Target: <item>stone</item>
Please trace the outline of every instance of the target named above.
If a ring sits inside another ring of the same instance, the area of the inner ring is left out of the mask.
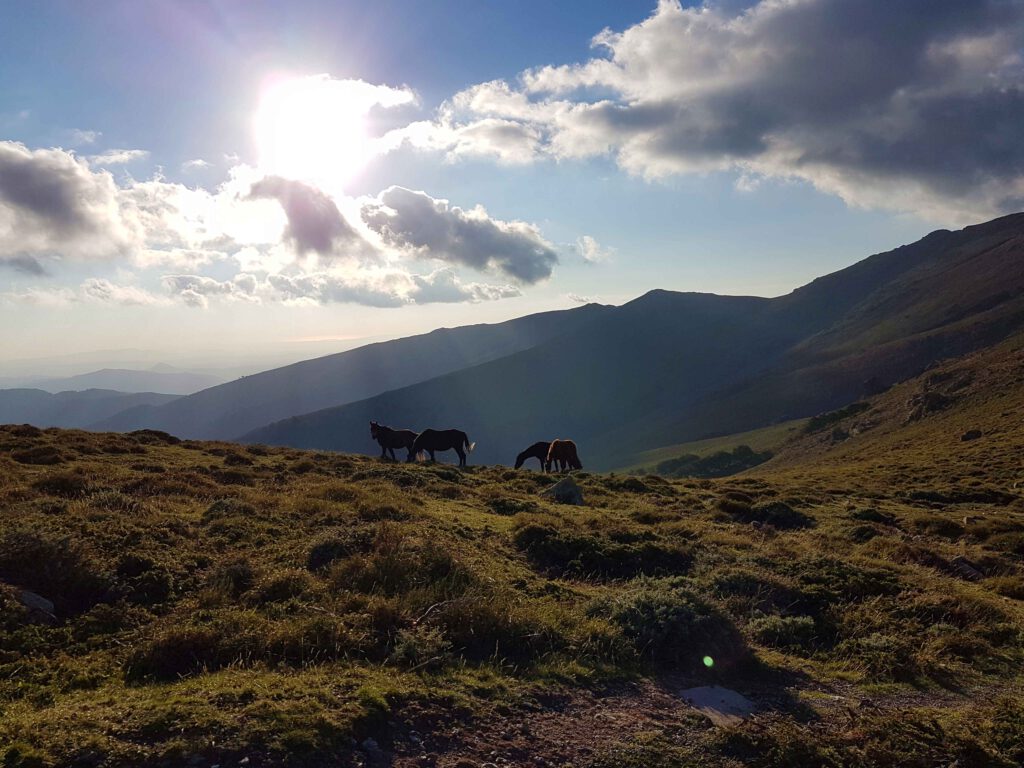
[[[56,623],[55,608],[53,602],[35,593],[23,589],[18,596],[19,601],[29,610],[32,619],[41,623],[52,624]]]
[[[712,721],[716,726],[728,726],[737,724],[751,715],[756,709],[756,705],[741,694],[726,688],[718,686],[704,686],[684,690],[680,693],[682,698]]]
[[[572,477],[564,477],[548,488],[540,492],[540,495],[552,499],[557,502],[566,504],[581,505],[584,503],[582,490]]]
[[[972,429],[965,432],[961,435],[960,440],[964,442],[968,441],[972,441],[980,438],[984,435],[980,430],[976,429]]]

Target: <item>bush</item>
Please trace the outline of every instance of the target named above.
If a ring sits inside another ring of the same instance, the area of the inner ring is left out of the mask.
[[[813,519],[782,501],[772,501],[759,503],[752,506],[743,502],[734,501],[730,499],[721,499],[718,505],[720,510],[743,522],[767,524],[781,530],[804,528],[813,525]]]
[[[656,472],[667,477],[680,478],[686,477],[715,478],[733,475],[768,461],[773,455],[771,451],[755,452],[747,445],[739,445],[731,451],[721,451],[703,458],[693,454],[688,454],[661,462],[656,467]]]
[[[225,593],[235,599],[252,588],[255,582],[255,571],[251,564],[245,559],[239,559],[227,563],[214,570],[209,579],[209,586]]]
[[[806,651],[814,647],[816,640],[816,628],[814,620],[807,616],[784,616],[773,615],[755,619],[749,623],[749,629],[753,638],[763,645],[782,649]]]
[[[660,665],[668,665],[690,673],[706,671],[704,658],[708,656],[716,667],[727,668],[746,658],[747,652],[741,636],[729,618],[717,608],[689,590],[678,579],[641,581],[636,588],[619,598],[609,602],[597,602],[589,611],[595,615],[607,615],[633,644],[638,655]]]
[[[692,564],[692,552],[685,546],[662,541],[645,531],[637,531],[626,541],[615,541],[605,536],[594,536],[564,529],[554,519],[541,516],[530,516],[513,527],[513,540],[517,548],[524,552],[534,565],[561,575],[607,578],[630,578],[640,575],[675,575],[687,572]]]
[[[307,557],[306,568],[311,571],[319,571],[326,568],[336,561],[360,553],[369,551],[372,547],[373,540],[371,534],[365,529],[350,529],[338,530],[323,538],[311,548]]]
[[[0,579],[40,594],[53,602],[59,615],[77,614],[85,611],[105,598],[111,585],[109,576],[101,571],[77,544],[68,540],[51,540],[30,532],[16,530],[6,533],[0,541]]]
[[[261,604],[283,602],[309,594],[313,589],[314,585],[311,577],[306,571],[287,569],[272,574],[259,585],[255,592],[254,599]]]
[[[61,463],[65,460],[60,452],[54,447],[49,445],[41,445],[10,452],[11,458],[15,461],[23,464],[36,465],[53,465]]]
[[[911,682],[923,672],[915,651],[919,643],[919,639],[880,633],[872,633],[865,636],[844,640],[834,650],[835,655],[854,665],[873,681],[894,681]]]
[[[42,493],[65,498],[78,498],[83,496],[90,490],[90,484],[82,471],[75,471],[48,475],[35,481],[31,486]]]

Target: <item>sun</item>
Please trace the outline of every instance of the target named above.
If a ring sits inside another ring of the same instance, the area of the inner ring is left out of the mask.
[[[324,74],[305,77],[271,79],[265,84],[254,120],[255,135],[260,167],[266,173],[309,182],[328,188],[344,188],[369,160],[375,150],[368,128],[368,115],[375,106],[396,106],[406,99],[405,92],[356,80],[337,80]]]

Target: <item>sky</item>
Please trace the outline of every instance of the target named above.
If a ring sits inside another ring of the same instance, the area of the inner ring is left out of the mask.
[[[338,1],[182,0],[23,3],[6,0],[0,32],[0,373],[33,358],[100,359],[99,350],[144,350],[149,359],[192,366],[307,358],[369,341],[595,302],[621,304],[653,288],[772,296],[939,228],[956,228],[1024,208],[1024,43],[1024,3],[1017,0],[710,0],[706,2],[421,0]]]

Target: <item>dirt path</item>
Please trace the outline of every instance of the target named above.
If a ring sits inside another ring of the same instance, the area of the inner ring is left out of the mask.
[[[531,707],[465,724],[453,721],[433,728],[424,725],[421,732],[409,730],[386,751],[366,753],[365,765],[399,768],[491,768],[498,766],[541,768],[545,766],[581,766],[615,746],[656,736],[678,746],[698,743],[707,731],[716,727],[680,695],[694,681],[672,678],[626,683],[598,690],[575,689]],[[743,691],[764,711],[786,711],[799,718],[846,718],[850,712],[865,707],[892,710],[926,707],[959,707],[976,699],[977,692],[927,691],[901,691],[892,695],[868,696],[851,684],[819,685],[804,686],[803,691],[814,691],[813,707],[797,697],[795,688],[755,689]]]

